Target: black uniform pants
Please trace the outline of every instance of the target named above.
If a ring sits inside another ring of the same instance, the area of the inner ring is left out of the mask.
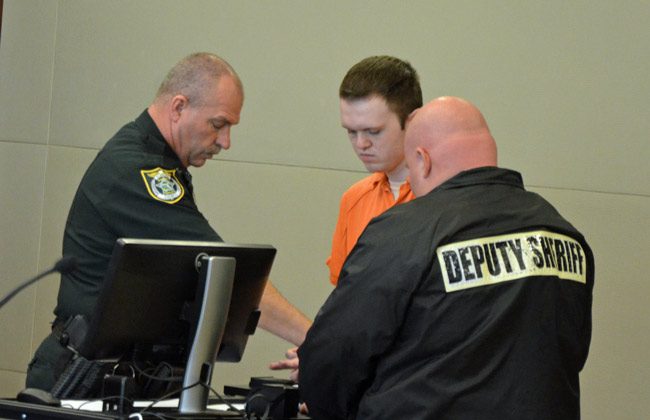
[[[36,351],[33,358],[28,366],[26,381],[26,388],[35,388],[50,391],[57,381],[63,372],[73,356],[73,352],[60,343],[60,328],[59,324],[55,322],[52,333],[45,338]]]

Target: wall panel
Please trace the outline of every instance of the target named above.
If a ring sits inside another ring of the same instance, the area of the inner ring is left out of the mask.
[[[0,141],[7,141],[43,144],[47,143],[50,115],[50,103],[55,41],[57,2],[42,0],[30,0],[28,1],[7,1],[4,5],[4,22],[0,44],[0,128]]]
[[[46,146],[0,142],[0,204],[0,296],[4,296],[16,287],[39,272],[39,256],[46,156]],[[21,371],[29,360],[29,348],[31,343],[35,309],[34,305],[35,287],[30,287],[17,295],[0,310],[0,370]]]

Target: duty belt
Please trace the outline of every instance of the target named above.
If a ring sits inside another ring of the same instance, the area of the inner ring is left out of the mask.
[[[52,324],[51,331],[51,332],[59,341],[62,334],[65,329],[66,325],[70,320],[73,317],[56,317]]]

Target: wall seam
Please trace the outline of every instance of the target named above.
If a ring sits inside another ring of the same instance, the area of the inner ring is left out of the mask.
[[[45,204],[47,193],[46,189],[47,171],[50,155],[50,148],[52,117],[53,91],[54,81],[55,65],[56,47],[58,24],[58,17],[59,1],[57,0],[54,7],[54,24],[52,40],[51,70],[50,79],[50,83],[48,115],[48,122],[46,132],[46,140],[45,144],[46,150],[44,164],[44,168],[42,184],[42,198],[40,212],[40,228],[38,240],[37,261],[38,272],[40,269],[39,263],[42,255],[44,220]],[[34,309],[32,313],[32,320],[30,346],[30,359],[35,350],[36,312],[36,308],[38,297],[38,283],[34,289],[32,305]]]

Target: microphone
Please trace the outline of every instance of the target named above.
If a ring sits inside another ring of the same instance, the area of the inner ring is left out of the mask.
[[[22,283],[6,295],[0,302],[0,308],[1,308],[22,290],[44,277],[55,272],[58,272],[62,274],[67,274],[77,270],[77,259],[73,256],[68,256],[62,258],[55,263],[53,267]]]
[[[66,256],[57,261],[53,267],[52,266],[51,272],[58,272],[61,274],[67,274],[72,272],[77,269],[78,263],[76,257],[72,256]]]

